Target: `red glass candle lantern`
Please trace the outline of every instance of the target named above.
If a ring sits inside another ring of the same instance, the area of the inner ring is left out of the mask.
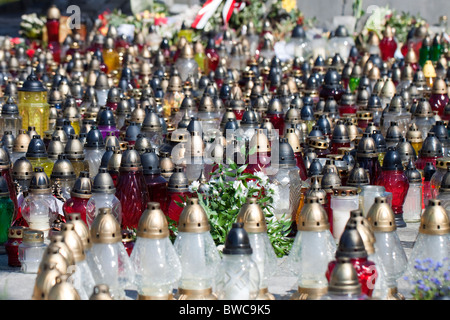
[[[449,101],[449,99],[446,81],[440,78],[436,78],[432,88],[430,98],[429,97],[429,102],[432,108],[433,112],[437,112],[438,116],[443,116],[444,114],[444,110],[447,105]]]
[[[122,229],[127,229],[137,228],[139,220],[149,201],[149,197],[143,174],[143,169],[139,153],[135,150],[133,146],[128,146],[122,155],[120,165],[116,189],[116,197],[120,200],[122,207]]]
[[[57,63],[59,63],[61,58],[60,37],[60,31],[59,33],[60,25],[60,17],[61,15],[59,10],[54,4],[47,10],[47,19],[46,24],[48,43],[48,47],[50,51],[53,55],[53,60]]]
[[[143,171],[144,177],[149,194],[149,198],[151,202],[159,202],[161,210],[166,211],[166,207],[168,190],[168,181],[161,175],[160,160],[157,154],[155,149],[153,149],[141,154],[141,162],[143,167]]]
[[[64,214],[67,220],[68,215],[72,213],[79,213],[82,220],[87,224],[86,214],[86,210],[88,202],[92,195],[92,183],[88,171],[82,171],[79,176],[74,185],[71,191],[71,197],[64,203],[63,208]]]
[[[393,33],[392,27],[389,25],[387,25],[383,33],[383,37],[380,41],[379,46],[381,54],[381,57],[383,61],[387,61],[393,58],[397,48],[397,44],[395,39]]]
[[[167,198],[165,215],[169,217],[172,221],[178,222],[182,211],[184,207],[180,207],[177,203],[182,203],[190,196],[189,187],[189,182],[183,167],[177,166],[170,177],[168,184],[168,193]]]
[[[404,170],[403,164],[399,152],[391,146],[386,153],[383,162],[382,170],[375,182],[376,185],[384,186],[386,191],[392,193],[392,206],[395,216],[397,227],[405,227],[406,225],[403,219],[403,206],[409,187],[409,182]]]

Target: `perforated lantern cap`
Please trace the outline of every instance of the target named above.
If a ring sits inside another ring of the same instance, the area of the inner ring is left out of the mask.
[[[94,245],[97,243],[110,244],[117,243],[122,241],[121,227],[117,220],[112,213],[110,208],[99,208],[99,212],[91,226],[91,239]]]
[[[149,202],[146,209],[143,213],[140,219],[138,226],[137,233],[137,237],[152,239],[160,239],[168,237],[169,233],[167,219],[160,207],[160,204],[157,202]]]
[[[181,213],[178,224],[178,231],[181,232],[197,233],[210,232],[210,227],[209,222],[205,211],[198,201],[198,198],[192,197],[188,201]]]

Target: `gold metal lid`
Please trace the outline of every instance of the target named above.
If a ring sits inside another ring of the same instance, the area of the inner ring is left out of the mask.
[[[416,64],[418,62],[418,58],[415,51],[412,47],[410,47],[407,52],[407,53],[405,57],[405,64]]]
[[[92,246],[91,235],[88,227],[84,221],[82,220],[81,215],[80,213],[70,213],[68,214],[67,215],[67,222],[72,223],[76,232],[80,238],[82,242],[83,246],[85,250],[89,250]]]
[[[286,138],[288,143],[290,144],[295,154],[296,153],[301,152],[301,145],[299,137],[296,133],[295,129],[293,128],[288,128],[284,136],[284,138]]]
[[[160,239],[165,238],[169,236],[168,224],[167,219],[158,202],[149,202],[146,209],[143,213],[139,221],[137,232],[137,237],[151,239]]]
[[[43,243],[44,241],[44,235],[43,231],[30,229],[26,229],[28,230],[24,230],[23,235],[23,242],[32,243]]]
[[[74,224],[68,222],[63,224],[62,223],[61,232],[62,237],[63,235],[63,240],[67,245],[70,249],[72,251],[75,263],[85,260],[86,256],[85,255],[85,249],[81,239],[75,230]]]
[[[47,11],[47,18],[48,20],[52,20],[54,19],[59,20],[61,16],[61,13],[59,9],[58,9],[56,5],[51,5],[49,9]]]
[[[80,296],[72,283],[68,281],[69,275],[62,274],[56,277],[54,285],[49,292],[47,300],[81,300]]]
[[[49,292],[56,282],[56,278],[61,275],[61,274],[56,267],[55,263],[45,263],[42,267],[41,272],[36,276],[35,283],[32,296],[32,300],[47,300]]]
[[[89,300],[113,300],[109,290],[109,286],[105,284],[99,284],[94,287],[94,289],[92,295],[91,295]]]
[[[186,205],[182,211],[180,215],[178,226],[178,231],[181,232],[197,233],[210,232],[210,227],[209,222],[205,211],[199,203],[198,198],[193,197],[188,200]]]
[[[355,196],[359,194],[358,188],[357,187],[345,186],[338,186],[334,188],[333,189],[333,195],[338,197],[342,197]]]
[[[27,152],[28,146],[31,140],[31,137],[27,134],[25,130],[21,129],[19,129],[19,132],[17,136],[14,141],[13,149],[13,153],[14,152],[20,153]]]
[[[244,223],[244,229],[249,233],[258,233],[267,232],[267,227],[264,214],[261,207],[257,202],[257,197],[248,197],[246,203],[241,208],[237,217],[237,223]]]
[[[73,265],[75,264],[75,260],[74,255],[72,251],[69,247],[64,241],[64,239],[63,235],[59,232],[60,233],[52,234],[50,241],[49,247],[53,247],[57,249],[57,251],[66,259],[68,266]]]
[[[355,222],[357,229],[360,234],[364,244],[366,250],[369,255],[375,253],[375,249],[374,244],[376,240],[373,230],[369,222],[363,215],[362,211],[359,209],[350,211],[350,217],[349,221],[351,220]]]
[[[396,230],[395,216],[393,211],[391,207],[388,202],[386,197],[376,197],[374,203],[370,208],[367,214],[367,219],[371,226],[374,232],[392,232]]]
[[[271,147],[270,142],[266,135],[265,134],[263,129],[259,128],[254,130],[256,131],[255,132],[250,141],[249,146],[250,149],[256,147],[256,152],[269,152],[271,151]]]
[[[8,238],[13,239],[23,239],[23,235],[24,231],[28,228],[21,226],[11,226],[8,230]]]
[[[434,94],[441,94],[446,95],[448,91],[447,86],[447,85],[444,79],[440,78],[436,78],[433,84],[432,90],[431,93]]]
[[[99,208],[99,212],[93,222],[90,229],[91,235],[91,239],[94,244],[99,243],[106,244],[110,244],[117,243],[122,241],[121,230],[120,225],[117,220],[113,215],[110,208]]]
[[[423,234],[432,235],[444,235],[450,233],[450,224],[449,217],[445,209],[441,204],[441,201],[437,199],[430,199],[427,207],[421,216],[421,220],[419,229],[419,233]]]
[[[419,129],[415,123],[412,123],[409,127],[408,132],[407,130],[406,136],[407,140],[411,143],[419,143],[423,142],[422,132]]]
[[[303,207],[298,218],[297,227],[299,231],[313,231],[318,232],[322,231],[329,230],[330,226],[328,219],[328,216],[323,206],[320,202],[319,198],[315,196],[308,195],[305,200],[304,206]]]
[[[38,273],[42,272],[44,264],[54,264],[57,270],[62,274],[66,274],[70,265],[66,257],[61,254],[60,249],[58,246],[50,245],[46,248],[46,250],[42,258],[38,269]],[[73,259],[73,255],[71,251],[67,248],[72,256],[72,261]]]
[[[351,258],[342,257],[337,260],[337,263],[330,276],[330,279],[328,287],[328,292],[338,294],[352,294],[357,295],[361,294],[361,285],[358,279],[357,273],[350,259]]]

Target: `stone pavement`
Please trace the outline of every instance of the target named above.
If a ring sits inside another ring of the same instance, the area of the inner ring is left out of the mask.
[[[35,281],[36,274],[25,274],[20,271],[20,268],[13,268],[8,266],[7,261],[7,255],[4,253],[0,255],[0,300],[27,300],[31,299]],[[285,258],[279,258],[278,267],[274,275],[269,282],[269,292],[273,294],[277,300],[288,300],[297,289],[296,278],[288,268],[285,263]],[[411,223],[405,228],[398,228],[397,232],[407,255],[409,255],[413,246],[419,230],[419,223]],[[128,299],[136,299],[136,291],[128,291]],[[402,287],[399,286],[399,291],[402,292]]]

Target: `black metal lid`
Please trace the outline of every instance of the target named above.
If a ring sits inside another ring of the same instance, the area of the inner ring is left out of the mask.
[[[26,155],[27,158],[32,157],[30,158],[48,157],[48,155],[45,144],[44,143],[40,136],[41,135],[34,135],[29,143]]]
[[[306,121],[310,121],[315,120],[314,112],[312,104],[305,104],[302,108],[300,112],[301,119]]]
[[[225,242],[225,246],[223,250],[223,254],[232,255],[251,255],[253,252],[248,235],[248,234],[244,228],[244,223],[233,223],[231,229],[228,234]]]
[[[115,126],[116,124],[115,120],[114,113],[109,107],[105,107],[105,109],[101,110],[100,113],[98,123],[99,127],[100,125],[105,126]]]
[[[47,91],[47,90],[44,85],[37,77],[33,70],[32,70],[30,74],[25,81],[19,91],[36,92],[43,92]]]
[[[393,147],[389,147],[385,155],[383,162],[382,168],[385,170],[399,170],[403,171],[403,166],[401,157],[398,151]]]
[[[127,141],[137,141],[139,135],[141,131],[141,127],[135,122],[130,122],[126,129],[124,140]]]
[[[141,155],[141,161],[143,169],[143,175],[160,174],[161,172],[160,165],[160,161],[159,157],[156,152],[155,149],[151,149]]]
[[[432,162],[427,162],[423,170],[424,171],[424,175],[425,181],[431,181],[432,176],[433,176],[436,171],[436,168]]]
[[[318,158],[314,158],[311,163],[308,169],[308,175],[309,177],[321,175],[323,170],[323,167],[319,159]]]
[[[104,148],[105,145],[103,137],[101,132],[95,124],[88,133],[86,137],[85,148],[94,149],[100,149]]]
[[[357,226],[355,221],[349,221],[346,226],[340,238],[337,250],[336,251],[336,258],[344,257],[351,258],[363,258],[367,257],[367,252],[365,248],[363,240],[358,230],[357,231]]]
[[[19,114],[19,112],[18,107],[13,96],[9,96],[5,103],[2,107],[1,112],[2,115],[15,115]]]

